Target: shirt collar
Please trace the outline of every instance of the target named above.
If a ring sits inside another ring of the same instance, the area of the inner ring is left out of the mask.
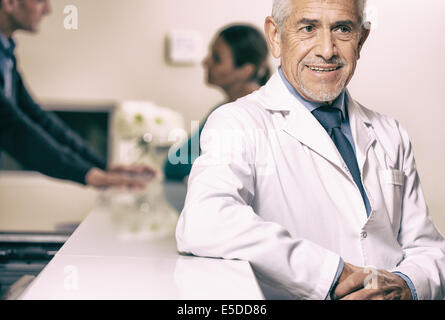
[[[325,103],[321,103],[305,100],[301,95],[290,83],[286,78],[283,73],[280,66],[278,69],[278,71],[285,85],[290,92],[295,97],[311,112],[320,107],[326,105]],[[344,120],[346,118],[345,99],[345,90],[343,90],[340,95],[336,98],[331,106],[340,109],[342,112],[342,116]]]
[[[8,37],[7,39],[0,31],[0,49],[4,52],[12,56],[15,48],[15,43],[11,36],[9,39]]]

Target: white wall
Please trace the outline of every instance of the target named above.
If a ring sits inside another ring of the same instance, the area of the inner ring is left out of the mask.
[[[170,29],[191,29],[201,33],[206,48],[217,30],[227,23],[240,21],[253,23],[263,30],[264,17],[270,12],[272,0],[120,0],[53,0],[53,14],[45,19],[39,36],[24,35],[18,38],[20,45],[18,49],[21,60],[22,69],[26,71],[26,77],[37,95],[45,100],[50,99],[148,99],[154,102],[183,112],[186,120],[199,119],[217,103],[223,101],[222,94],[205,86],[203,69],[200,64],[193,67],[173,67],[166,64],[164,56],[164,38]],[[75,31],[65,30],[63,26],[64,17],[63,8],[68,4],[75,4],[79,12],[79,29]]]
[[[262,28],[264,18],[270,11],[272,0],[58,0],[53,2],[53,14],[44,21],[40,35],[34,36],[22,34],[17,38],[20,64],[33,91],[42,100],[98,100],[147,99],[182,112],[186,120],[199,119],[223,97],[220,92],[204,86],[202,66],[188,67],[170,67],[164,61],[164,38],[169,29],[180,28],[197,30],[202,34],[205,44],[210,41],[217,29],[229,22],[244,21],[253,23]],[[365,46],[356,74],[349,88],[357,100],[371,108],[397,118],[408,131],[412,139],[422,182],[433,218],[441,230],[445,233],[444,193],[441,184],[445,179],[445,174],[441,166],[445,161],[445,128],[442,124],[444,101],[440,98],[445,89],[443,77],[445,70],[445,39],[443,35],[445,20],[442,16],[445,11],[445,0],[368,0],[379,9],[378,29],[374,30]],[[79,10],[79,31],[68,31],[63,28],[63,7],[68,4],[75,4]]]

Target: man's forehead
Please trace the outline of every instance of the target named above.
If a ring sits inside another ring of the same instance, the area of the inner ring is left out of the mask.
[[[360,0],[291,0],[292,4],[292,14],[300,16],[305,15],[306,18],[312,18],[316,19],[317,17],[328,13],[332,15],[338,15],[344,18],[348,17],[350,19],[358,19],[359,15],[359,4]]]

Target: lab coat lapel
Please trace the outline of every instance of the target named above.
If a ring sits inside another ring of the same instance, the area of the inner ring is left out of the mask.
[[[359,168],[363,175],[363,169],[367,158],[367,154],[369,149],[376,141],[376,136],[371,122],[369,118],[362,109],[351,97],[347,90],[348,110],[349,118],[351,130],[356,147],[356,155]]]
[[[285,121],[281,122],[281,129],[323,157],[339,167],[344,168],[343,161],[334,143],[325,130],[309,110],[296,99],[288,90],[277,71],[264,88],[263,103],[265,108],[272,112],[281,112],[287,115]]]

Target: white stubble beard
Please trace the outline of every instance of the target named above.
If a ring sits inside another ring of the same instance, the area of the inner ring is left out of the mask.
[[[339,86],[338,85],[338,89],[333,92],[329,92],[327,88],[327,84],[322,81],[320,90],[317,92],[315,92],[306,87],[298,78],[298,85],[304,95],[308,98],[313,101],[322,102],[330,102],[334,100],[342,93],[346,86],[347,79],[343,79]]]

